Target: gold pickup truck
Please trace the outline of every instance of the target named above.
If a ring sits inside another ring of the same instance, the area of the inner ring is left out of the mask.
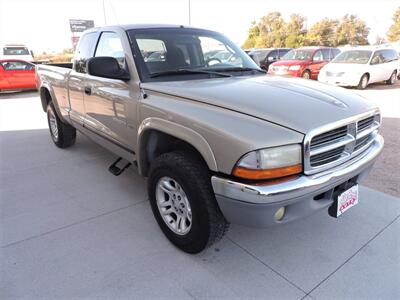
[[[189,253],[200,252],[222,237],[231,223],[260,227],[285,223],[324,209],[332,216],[337,217],[358,203],[358,182],[367,174],[383,147],[383,140],[378,131],[381,122],[380,111],[360,97],[343,89],[301,79],[269,76],[254,63],[249,56],[227,38],[217,32],[189,27],[166,25],[126,25],[91,29],[82,35],[71,67],[38,65],[36,80],[43,108],[47,114],[51,137],[58,147],[65,148],[74,145],[77,130],[117,155],[119,159],[108,169],[116,176],[132,164],[137,167],[140,174],[148,178],[148,193],[153,213],[161,229],[169,240],[179,248]]]

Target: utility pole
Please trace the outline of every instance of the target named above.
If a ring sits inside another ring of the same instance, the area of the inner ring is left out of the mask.
[[[189,25],[191,25],[191,0],[188,0],[188,13],[189,21]]]
[[[106,26],[107,24],[107,22],[105,8],[105,0],[102,1],[103,5],[103,10],[104,22]]]

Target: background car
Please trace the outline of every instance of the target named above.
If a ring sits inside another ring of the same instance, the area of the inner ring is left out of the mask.
[[[35,74],[35,65],[31,63],[25,61],[19,60],[0,60],[0,91],[7,90],[30,89],[36,89]]]
[[[324,47],[301,47],[303,48],[294,49],[290,51],[285,55],[281,59],[281,60],[274,63],[270,66],[268,73],[278,75],[289,75],[298,77],[302,77],[308,79],[317,79],[320,69],[340,53],[340,50],[336,48]]]
[[[33,52],[26,47],[25,45],[17,44],[8,44],[0,47],[0,59],[9,59],[9,60],[13,59],[26,61],[31,62],[34,60],[33,56]]]
[[[371,83],[386,81],[387,84],[394,84],[396,80],[399,64],[399,60],[397,52],[393,49],[386,48],[384,49],[376,49],[368,47],[362,47],[344,51],[322,69],[318,78],[319,81],[335,85],[344,86],[356,86],[360,89],[364,89]]]
[[[247,50],[246,53],[263,69],[267,71],[268,71],[270,65],[275,62],[279,60],[287,53],[292,49],[290,48],[265,48],[263,49],[259,49]]]

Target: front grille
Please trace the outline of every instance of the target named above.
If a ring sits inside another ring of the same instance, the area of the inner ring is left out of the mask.
[[[317,167],[334,161],[340,158],[345,148],[346,147],[342,146],[329,151],[328,151],[318,154],[312,156],[310,160],[311,166],[313,167]]]
[[[355,120],[332,128],[325,131],[316,130],[312,136],[306,135],[304,147],[305,158],[304,159],[304,169],[306,174],[313,174],[336,166],[358,155],[366,150],[371,145],[377,134],[378,129],[380,125],[380,116],[377,114],[361,118]]]
[[[357,122],[357,130],[358,132],[362,131],[370,126],[374,121],[374,116],[372,116],[367,118],[366,118]]]
[[[368,136],[365,136],[361,138],[356,140],[356,142],[355,146],[354,151],[356,151],[360,149],[364,146],[370,141],[371,137],[371,135],[366,135]]]
[[[332,130],[318,135],[312,138],[311,143],[311,148],[313,148],[325,143],[334,141],[339,139],[342,138],[347,135],[347,125],[342,127],[338,128]]]

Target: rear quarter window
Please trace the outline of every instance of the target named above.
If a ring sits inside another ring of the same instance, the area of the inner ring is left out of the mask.
[[[86,63],[87,59],[93,57],[95,45],[97,40],[98,35],[96,32],[92,32],[86,34],[81,37],[78,47],[75,54],[74,63],[74,68],[77,72],[82,73],[86,73]]]

